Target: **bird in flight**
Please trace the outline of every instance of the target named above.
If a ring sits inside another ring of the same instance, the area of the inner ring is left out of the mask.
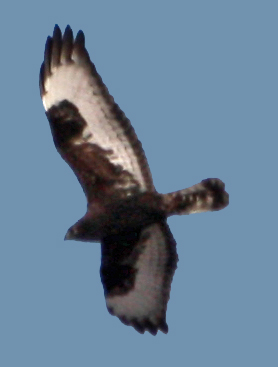
[[[85,38],[83,32],[79,31],[74,39],[72,29],[67,25],[63,36],[60,29],[56,24],[52,37],[47,38],[44,57],[40,72],[40,93],[57,150],[75,173],[87,198],[87,213],[67,231],[65,239],[101,243],[101,265],[100,272],[108,311],[119,318],[125,325],[131,325],[140,333],[147,331],[156,336],[158,330],[167,333],[166,312],[173,275],[177,267],[178,258],[176,250],[176,243],[166,221],[169,216],[220,210],[228,205],[229,197],[221,180],[209,178],[189,188],[166,194],[161,194],[156,191],[143,149],[130,122],[109,93],[90,58],[85,46]]]

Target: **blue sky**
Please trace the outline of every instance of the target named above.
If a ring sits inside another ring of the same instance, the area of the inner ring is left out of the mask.
[[[227,367],[234,366],[277,366],[278,321],[277,270],[277,88],[277,1],[113,1],[62,1],[35,2],[27,1],[3,4],[0,17],[1,41],[1,179],[0,314],[0,365],[4,367],[17,366],[68,366],[107,366],[113,364],[124,366],[170,365]],[[157,190],[164,193],[188,187],[208,177],[217,177],[223,180],[230,195],[230,205],[224,211],[169,218],[169,223],[178,245],[179,263],[174,279],[167,315],[169,334],[140,335],[107,312],[99,276],[100,245],[63,241],[67,229],[86,212],[86,201],[77,179],[55,150],[39,94],[38,79],[46,37],[52,33],[55,22],[63,29],[69,23],[75,34],[80,28],[85,32],[87,49],[110,92],[131,121],[145,150]]]

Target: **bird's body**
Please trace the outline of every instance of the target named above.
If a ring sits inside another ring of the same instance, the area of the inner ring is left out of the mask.
[[[66,239],[95,242],[101,242],[102,252],[101,278],[103,283],[108,310],[119,317],[125,324],[131,325],[140,333],[146,330],[155,335],[159,329],[165,333],[169,330],[166,321],[166,311],[172,279],[177,265],[176,243],[166,222],[169,215],[218,210],[228,205],[228,195],[224,189],[224,184],[218,179],[208,179],[190,188],[167,194],[159,194],[155,189],[149,167],[144,152],[132,126],[108,92],[90,59],[86,49],[84,35],[80,30],[75,39],[68,25],[63,36],[57,25],[52,36],[47,39],[44,62],[40,74],[40,89],[43,102],[50,125],[55,145],[61,155],[74,171],[84,191],[88,201],[87,213],[66,233]]]

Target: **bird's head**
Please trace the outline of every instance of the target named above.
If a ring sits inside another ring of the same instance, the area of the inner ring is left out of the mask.
[[[69,228],[65,236],[65,240],[73,240],[87,242],[99,242],[101,237],[100,233],[101,233],[100,229],[98,225],[92,221],[83,218],[79,220],[79,221]]]

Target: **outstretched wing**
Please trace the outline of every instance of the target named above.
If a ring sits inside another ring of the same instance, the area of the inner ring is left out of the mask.
[[[155,191],[148,164],[143,150],[133,128],[108,91],[90,59],[85,46],[85,40],[83,32],[79,31],[75,39],[68,25],[63,36],[60,29],[56,24],[52,37],[48,37],[45,48],[45,55],[40,74],[40,90],[42,99],[50,125],[55,145],[60,154],[71,167],[77,176],[89,201],[95,197],[108,196],[116,192],[120,195],[128,195],[132,192]]]
[[[139,332],[143,334],[146,330],[155,336],[158,330],[168,333],[168,327],[166,321],[166,310],[169,297],[171,284],[174,273],[177,266],[178,257],[176,251],[176,244],[171,232],[166,222],[155,223],[137,231],[133,229],[128,233],[126,232],[119,235],[107,237],[102,242],[102,254],[101,277],[104,289],[107,307],[110,313],[117,316],[124,324],[131,325]]]

